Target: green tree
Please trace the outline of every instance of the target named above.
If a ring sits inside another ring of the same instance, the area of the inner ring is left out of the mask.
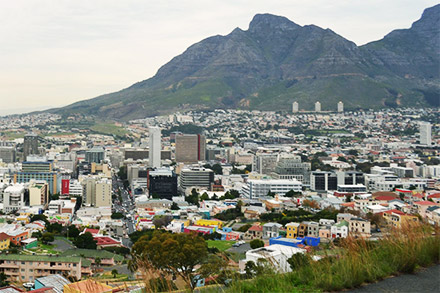
[[[113,269],[111,272],[111,273],[113,276],[113,278],[117,278],[116,277],[118,273],[118,270],[117,269]]]
[[[124,215],[123,214],[119,212],[114,212],[116,213],[112,213],[111,218],[112,219],[120,219],[124,218]]]
[[[242,232],[244,233],[248,231],[251,226],[252,228],[252,225],[250,224],[246,224],[237,229],[237,231]]]
[[[264,247],[264,241],[263,241],[259,239],[255,239],[251,241],[250,242],[250,246],[252,249],[261,248],[259,247]]]
[[[293,197],[298,196],[303,194],[300,192],[296,192],[293,190],[288,191],[285,195],[287,197]]]
[[[288,260],[288,262],[290,266],[293,271],[297,269],[298,268],[306,266],[310,263],[310,259],[306,254],[300,253],[295,253],[297,254],[293,254]]]
[[[94,262],[96,267],[99,268],[100,267],[102,262],[100,257],[95,257]]]
[[[80,232],[80,230],[74,225],[70,225],[67,230],[68,237],[70,237],[75,238],[79,236]]]
[[[209,200],[209,195],[205,192],[201,195],[200,199],[201,201],[208,200]]]
[[[0,275],[0,287],[5,287],[9,285],[8,276],[3,272],[1,272]]]
[[[191,194],[189,196],[185,197],[185,201],[191,204],[199,206],[199,193],[195,190],[197,189],[192,189]]]
[[[173,202],[171,206],[171,210],[179,210],[180,209],[177,203],[175,202]]]
[[[133,247],[133,258],[138,260],[138,267],[148,266],[150,265],[157,269],[166,273],[180,276],[192,291],[194,288],[193,277],[195,267],[203,263],[209,254],[205,240],[201,237],[194,234],[186,234],[182,233],[178,234],[164,233],[154,233],[151,239],[146,236],[141,237]]]
[[[97,247],[97,242],[98,241],[94,240],[93,235],[89,232],[87,232],[83,234],[78,236],[74,241],[74,243],[77,248],[92,249],[96,249]]]
[[[168,215],[163,215],[161,216],[155,216],[152,222],[153,222],[154,225],[156,229],[168,226],[171,222],[173,219],[173,217]]]
[[[60,234],[62,232],[63,228],[63,226],[61,224],[57,223],[51,223],[53,224],[49,224],[46,226],[46,230],[49,232],[56,234]]]
[[[41,240],[43,244],[47,244],[54,241],[55,240],[54,235],[55,234],[48,232],[46,232],[42,234]]]
[[[32,215],[30,221],[33,222],[39,220],[44,221],[46,225],[49,223],[49,222],[46,215],[42,214],[35,214],[37,215]]]

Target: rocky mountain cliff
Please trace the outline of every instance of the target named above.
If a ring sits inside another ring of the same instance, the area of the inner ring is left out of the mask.
[[[237,28],[225,36],[213,36],[191,46],[183,53],[160,68],[154,77],[137,83],[118,92],[75,103],[64,108],[51,110],[60,113],[77,112],[125,120],[181,110],[194,109],[231,108],[277,110],[289,110],[293,101],[298,101],[301,109],[311,109],[316,101],[320,101],[324,110],[335,110],[338,101],[342,99],[347,109],[407,106],[440,106],[440,4],[425,10],[421,19],[413,23],[411,29],[395,30],[380,40],[360,47],[330,30],[311,25],[300,26],[283,17],[269,14],[256,14],[246,31]]]

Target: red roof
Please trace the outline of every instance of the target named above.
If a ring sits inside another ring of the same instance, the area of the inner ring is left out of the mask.
[[[10,238],[10,236],[3,232],[1,233],[0,234],[0,241],[3,241]]]
[[[388,201],[395,200],[396,198],[396,197],[385,195],[381,195],[383,196],[379,196],[375,198],[376,200],[383,201]]]
[[[94,240],[96,240],[98,246],[107,245],[120,245],[121,243],[115,240],[110,237],[106,236],[101,236],[103,237],[94,237]]]
[[[99,229],[96,229],[86,228],[84,232],[84,233],[88,232],[92,234],[93,235],[97,234],[99,233]]]
[[[263,231],[263,227],[258,225],[255,225],[251,227],[250,226],[249,231]]]
[[[433,202],[429,201],[417,201],[419,202],[414,202],[414,204],[421,205],[431,205],[436,206],[437,204]]]
[[[383,213],[391,214],[393,213],[401,215],[405,215],[405,213],[403,213],[403,212],[396,209],[391,209],[393,210],[384,211]]]
[[[440,193],[436,193],[438,194],[433,194],[428,196],[428,199],[436,198],[440,198]]]

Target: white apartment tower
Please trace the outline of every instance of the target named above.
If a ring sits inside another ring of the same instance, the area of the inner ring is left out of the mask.
[[[294,101],[296,102],[293,102],[292,107],[292,112],[294,113],[298,112],[299,108],[299,106],[298,102]]]
[[[159,168],[161,165],[161,132],[160,128],[156,127],[149,127],[149,165],[154,168]]]
[[[315,112],[321,112],[321,104],[318,100],[315,104]]]
[[[427,122],[421,122],[419,126],[420,128],[420,144],[423,145],[431,145],[432,142],[431,137],[431,123]]]
[[[344,110],[344,105],[342,101],[339,101],[337,105],[337,111],[339,112],[343,112]]]

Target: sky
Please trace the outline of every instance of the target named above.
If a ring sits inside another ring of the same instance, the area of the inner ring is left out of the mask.
[[[394,29],[409,28],[413,22],[419,19],[424,9],[436,5],[438,1],[422,0],[226,0],[43,0],[1,0],[0,5],[0,115],[64,106],[82,100],[123,89],[136,82],[152,77],[160,67],[176,56],[184,52],[187,47],[212,35],[226,35],[237,27],[245,30],[256,13],[270,13],[283,16],[300,25],[314,24],[324,28],[328,28],[359,45],[380,39]]]

